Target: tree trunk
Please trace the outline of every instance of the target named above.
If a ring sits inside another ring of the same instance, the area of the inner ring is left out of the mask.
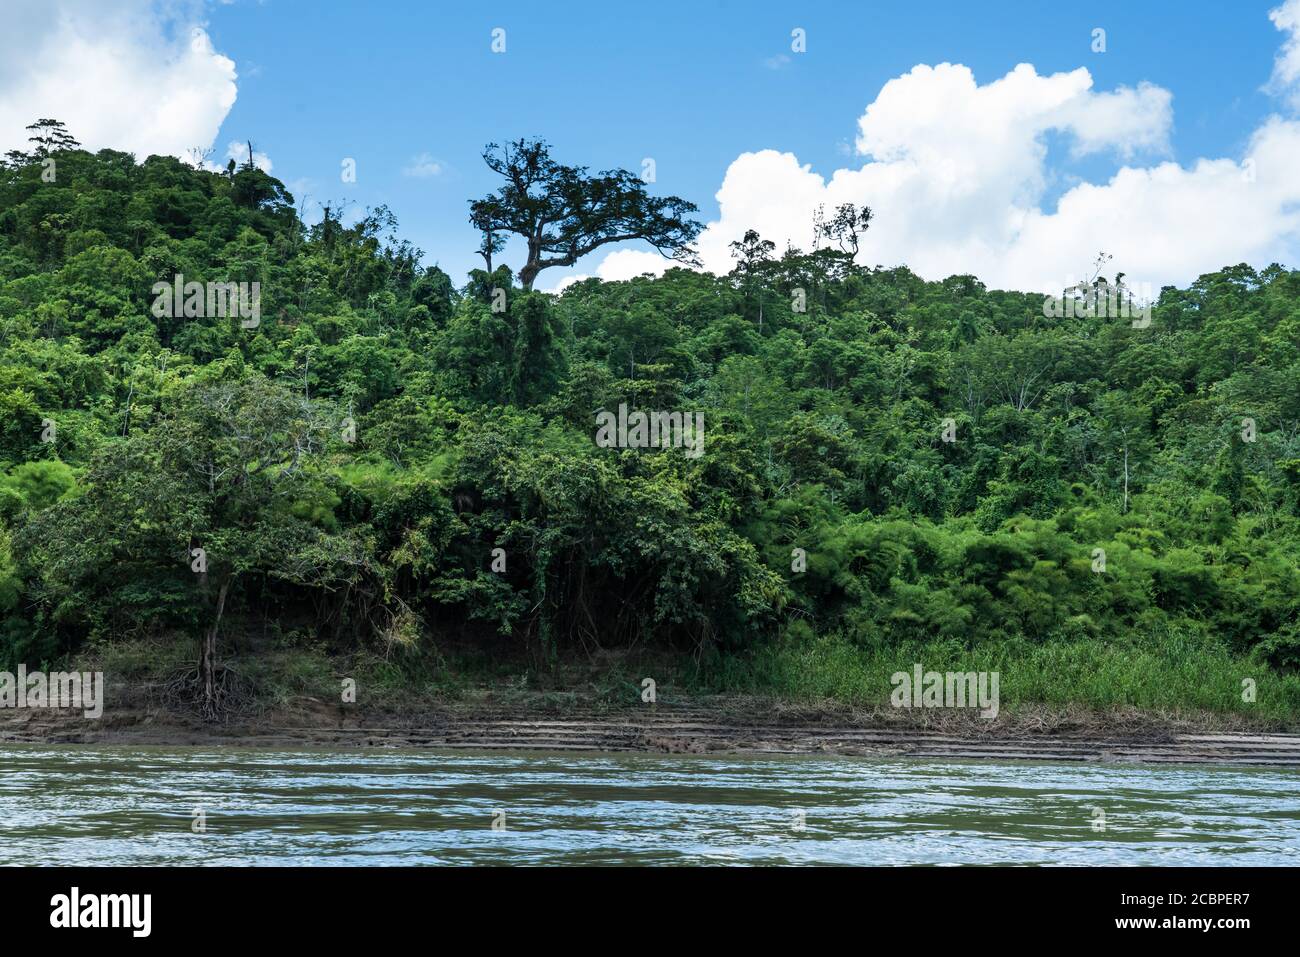
[[[199,672],[203,687],[203,706],[205,713],[214,714],[216,709],[215,664],[217,638],[227,596],[233,576],[227,576],[222,580],[217,599],[216,614],[210,629],[206,633],[202,642],[199,666]]]
[[[1124,501],[1122,514],[1127,514],[1129,499],[1129,453],[1127,445],[1125,443],[1124,452]]]

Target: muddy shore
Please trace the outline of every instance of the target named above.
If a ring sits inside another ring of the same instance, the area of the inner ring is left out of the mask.
[[[60,745],[183,746],[293,749],[308,748],[443,748],[572,751],[751,754],[817,754],[1069,762],[1179,763],[1300,767],[1300,734],[1253,728],[1228,718],[1125,712],[1099,714],[1067,709],[1033,709],[987,721],[969,713],[853,709],[796,705],[746,698],[699,698],[686,702],[611,709],[576,700],[535,702],[472,700],[401,710],[365,710],[304,697],[286,707],[210,724],[187,712],[141,704],[108,708],[100,719],[86,719],[78,713],[46,710],[0,711],[0,743]]]

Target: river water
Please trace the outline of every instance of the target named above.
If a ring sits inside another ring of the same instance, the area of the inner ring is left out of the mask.
[[[421,751],[311,751],[0,746],[0,864],[426,865],[439,864],[935,864],[1284,865],[1300,863],[1300,772],[1293,770],[1043,764],[788,756],[689,756]]]

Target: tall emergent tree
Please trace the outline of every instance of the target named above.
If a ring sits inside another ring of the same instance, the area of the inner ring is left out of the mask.
[[[42,160],[58,152],[78,149],[82,146],[67,130],[66,125],[57,119],[42,118],[25,127],[33,133],[27,140],[34,145],[32,151],[29,155],[19,150],[11,150],[6,153],[6,161],[13,166],[19,166],[33,159]]]
[[[839,206],[828,220],[819,206],[815,219],[815,236],[818,241],[824,240],[837,246],[840,252],[852,259],[856,259],[859,250],[860,238],[869,228],[874,215],[870,207],[863,205],[860,209],[850,202]]]
[[[622,168],[588,175],[587,168],[562,165],[551,159],[549,146],[542,140],[521,139],[505,145],[489,144],[482,155],[487,165],[507,182],[492,195],[471,202],[470,222],[485,235],[480,252],[491,267],[491,254],[501,248],[501,238],[510,233],[522,237],[527,245],[527,260],[517,274],[525,291],[531,289],[539,271],[549,267],[574,265],[578,259],[604,245],[627,240],[644,240],[669,257],[690,263],[696,262],[692,244],[703,226],[689,217],[698,207],[678,197],[649,197],[640,178]]]
[[[44,158],[52,153],[80,148],[81,144],[68,132],[65,124],[55,119],[41,118],[25,128],[33,132],[28,141],[34,144],[33,156]]]

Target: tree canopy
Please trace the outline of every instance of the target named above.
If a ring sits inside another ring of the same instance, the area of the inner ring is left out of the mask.
[[[678,197],[650,197],[639,177],[622,168],[589,175],[586,167],[562,165],[551,158],[549,145],[543,140],[520,139],[503,145],[489,144],[483,155],[486,165],[506,181],[495,193],[470,203],[470,221],[485,236],[480,250],[491,273],[493,255],[501,250],[508,234],[520,237],[526,245],[526,258],[517,275],[524,290],[531,290],[539,272],[547,268],[574,265],[582,257],[607,244],[632,240],[644,240],[662,253],[685,262],[693,262],[692,244],[702,226],[690,217],[698,207]]]
[[[211,650],[217,638],[272,621],[336,648],[430,649],[452,640],[553,654],[637,642],[724,656],[821,633],[873,648],[933,637],[976,648],[1008,643],[1111,643],[1152,635],[1191,635],[1284,670],[1300,667],[1300,272],[1235,264],[1160,294],[1148,327],[1100,316],[1046,315],[1042,295],[988,289],[972,275],[927,282],[906,269],[860,266],[847,235],[831,249],[777,251],[756,233],[740,238],[736,270],[722,277],[682,268],[625,282],[578,281],[558,296],[527,291],[538,273],[621,238],[641,238],[676,253],[698,232],[683,200],[650,198],[623,170],[596,176],[552,162],[543,145],[521,141],[488,154],[508,183],[472,209],[490,244],[506,232],[530,239],[528,258],[504,310],[493,310],[476,278],[460,286],[397,236],[394,215],[379,208],[346,227],[335,210],[306,225],[280,182],[253,167],[212,173],[169,158],[46,143],[59,162],[52,183],[35,155],[17,155],[0,167],[0,664],[49,662],[90,642],[175,631]],[[594,441],[594,414],[620,406],[704,414],[706,440],[698,459],[673,448],[601,448]],[[198,282],[261,282],[262,321],[253,329],[231,316],[154,317],[150,286],[179,274]]]

